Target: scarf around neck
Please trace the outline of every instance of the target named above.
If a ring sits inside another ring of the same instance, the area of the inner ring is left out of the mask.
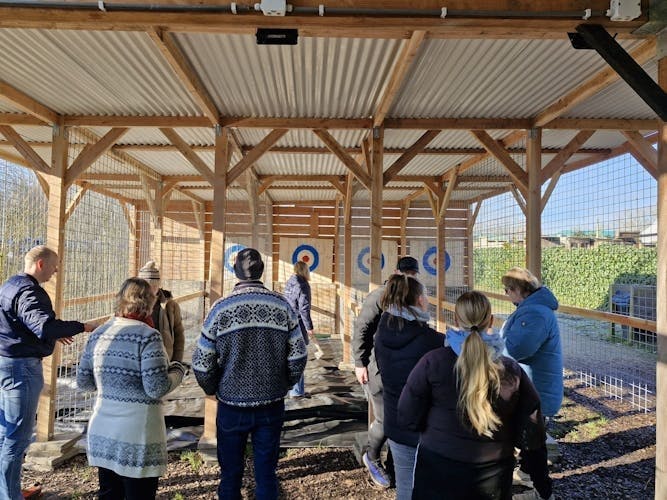
[[[406,308],[400,308],[394,305],[390,305],[387,309],[386,312],[394,316],[400,317],[406,320],[411,321],[418,321],[422,323],[428,323],[430,320],[430,316],[429,312],[423,310],[416,306],[409,306]]]

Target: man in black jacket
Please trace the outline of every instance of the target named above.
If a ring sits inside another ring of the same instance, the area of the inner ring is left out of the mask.
[[[92,331],[94,324],[72,321],[64,321],[56,319],[50,298],[40,285],[50,279],[57,272],[58,260],[57,254],[45,246],[41,245],[31,249],[25,256],[24,272],[11,277],[0,287],[0,415],[0,498],[18,500],[23,498],[21,490],[21,471],[23,456],[31,440],[40,392],[43,386],[42,358],[51,355],[57,340],[69,345],[72,341],[72,336],[85,331]]]
[[[373,351],[374,337],[382,312],[380,304],[384,291],[384,285],[369,293],[355,322],[352,343],[352,347],[355,364],[355,374],[372,406],[374,421],[369,425],[367,446],[362,458],[364,464],[368,470],[372,481],[377,485],[383,488],[389,488],[391,481],[380,459],[380,452],[386,440],[383,427],[383,389],[382,382]],[[418,261],[413,257],[407,256],[399,259],[394,273],[414,276],[419,273]],[[389,456],[387,462],[390,462]]]

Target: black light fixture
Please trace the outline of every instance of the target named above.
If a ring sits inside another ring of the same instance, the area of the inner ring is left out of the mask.
[[[258,45],[297,45],[298,39],[298,29],[292,29],[262,28],[258,28],[256,32],[256,41]]]

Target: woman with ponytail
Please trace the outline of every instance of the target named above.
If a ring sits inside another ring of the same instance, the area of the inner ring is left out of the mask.
[[[514,448],[519,448],[523,467],[530,475],[536,489],[531,498],[552,499],[552,483],[548,476],[544,426],[540,410],[540,399],[531,381],[515,361],[502,355],[504,343],[501,337],[490,330],[493,319],[489,300],[480,292],[465,292],[455,303],[455,327],[447,330],[447,345],[425,355],[410,374],[398,403],[398,420],[401,425],[421,433],[415,468],[413,499],[474,499],[511,500],[512,475],[515,463]]]
[[[400,395],[409,373],[423,355],[432,350],[443,347],[444,336],[429,327],[428,299],[425,294],[425,287],[414,277],[395,274],[386,283],[381,305],[383,312],[375,336],[375,356],[383,384],[384,422],[384,432],[388,440],[394,463],[396,483],[396,499],[402,500],[411,498],[415,457],[419,436],[417,432],[399,425],[397,421],[397,406]]]

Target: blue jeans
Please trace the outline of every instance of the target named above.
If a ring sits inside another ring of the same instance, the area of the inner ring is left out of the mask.
[[[218,401],[217,418],[217,453],[221,471],[221,480],[218,490],[219,499],[241,499],[240,493],[244,468],[244,458],[248,435],[251,434],[255,475],[255,496],[257,500],[278,499],[278,482],[276,472],[280,446],[280,439],[284,416],[284,400],[268,405],[254,408],[234,407]]]
[[[302,374],[299,380],[292,388],[288,393],[288,395],[292,397],[297,396],[304,396],[305,394],[305,384],[304,375]]]
[[[42,363],[40,358],[10,358],[0,356],[0,499],[22,500],[21,487],[21,471],[24,454],[31,441],[36,418],[37,407],[40,393],[44,384],[43,380]]]
[[[412,499],[413,482],[417,448],[410,446],[398,443],[388,438],[389,445],[393,457],[396,483],[396,500],[408,500]]]

